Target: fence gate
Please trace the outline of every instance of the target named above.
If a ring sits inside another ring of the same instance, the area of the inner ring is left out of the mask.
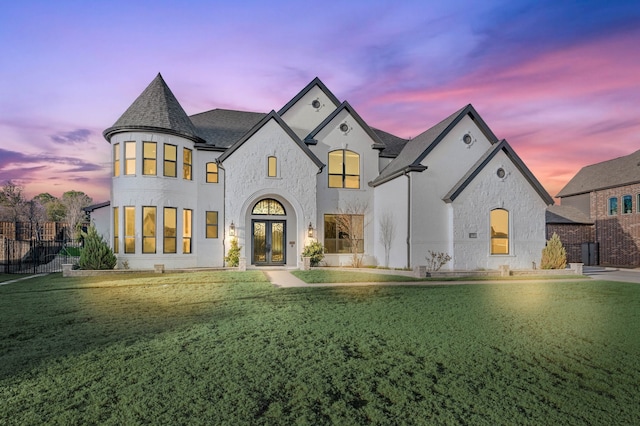
[[[34,240],[26,241],[19,241],[0,238],[0,272],[10,274],[31,274],[57,272],[62,271],[62,264],[71,263],[77,263],[79,256],[80,244],[69,241],[38,241]]]

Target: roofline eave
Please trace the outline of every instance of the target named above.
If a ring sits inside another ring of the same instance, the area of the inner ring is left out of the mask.
[[[206,143],[205,140],[198,136],[186,134],[181,132],[169,129],[151,126],[135,125],[129,125],[125,126],[121,126],[111,127],[103,131],[103,137],[110,143],[111,137],[118,133],[135,132],[145,132],[162,133],[182,137],[190,140],[196,143]]]

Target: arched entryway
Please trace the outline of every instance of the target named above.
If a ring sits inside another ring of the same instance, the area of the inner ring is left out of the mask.
[[[254,206],[251,212],[251,263],[258,266],[284,265],[286,262],[287,213],[283,205],[277,200],[270,198],[266,198],[257,202]]]

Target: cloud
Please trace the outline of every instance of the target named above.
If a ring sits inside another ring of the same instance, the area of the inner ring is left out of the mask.
[[[55,134],[50,136],[51,140],[57,143],[64,144],[72,143],[70,144],[78,143],[87,142],[91,134],[91,130],[81,128],[72,131],[60,133]]]

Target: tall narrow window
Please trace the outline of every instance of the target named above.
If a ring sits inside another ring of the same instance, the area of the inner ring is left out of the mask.
[[[628,214],[632,213],[632,196],[630,195],[624,195],[622,198],[622,205],[623,209],[622,213],[624,214]]]
[[[329,153],[328,167],[329,179],[329,187],[334,188],[345,188],[356,189],[360,188],[359,154],[348,150],[337,150]]]
[[[326,253],[364,253],[364,215],[336,214],[324,214],[324,244]]]
[[[608,199],[608,213],[610,216],[617,215],[618,211],[618,201],[617,197],[613,197]]]
[[[192,235],[192,210],[188,209],[184,209],[183,212],[183,240],[182,238],[183,253],[188,254],[192,253],[192,247],[191,243]]]
[[[502,255],[509,254],[509,211],[502,209],[495,209],[490,212],[491,243],[491,255]]]
[[[268,159],[268,177],[277,177],[277,158],[274,156],[269,156]]]
[[[175,208],[165,207],[164,210],[164,240],[163,238],[164,253],[176,253],[177,219],[177,209]]]
[[[190,180],[192,180],[192,150],[191,150],[187,148],[183,148],[183,179]]]
[[[143,230],[142,241],[142,253],[156,253],[156,207],[146,206],[142,208],[142,216],[143,214],[142,223]]]
[[[113,146],[113,176],[117,178],[120,174],[120,144],[116,142]]]
[[[165,144],[164,147],[164,176],[169,177],[177,177],[177,146],[173,145]]]
[[[124,207],[124,253],[135,253],[135,207],[128,206],[130,207]]]
[[[157,146],[156,142],[143,142],[143,175],[157,175]]]
[[[136,145],[135,141],[129,141],[124,143],[125,145],[125,168],[124,175],[135,175],[136,167]]]
[[[118,207],[114,207],[113,210],[113,245],[113,252],[116,254],[120,253],[119,252],[119,211]]]
[[[218,165],[215,163],[211,162],[206,164],[206,182],[209,183],[218,183]]]
[[[218,211],[206,211],[206,238],[218,238]]]

